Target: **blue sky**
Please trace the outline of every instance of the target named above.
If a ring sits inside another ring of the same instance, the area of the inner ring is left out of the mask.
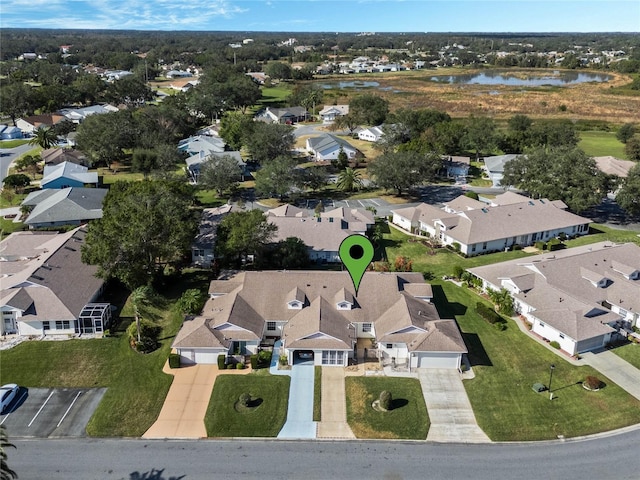
[[[4,0],[0,6],[0,27],[164,30],[247,31],[307,32],[311,31],[350,32],[607,32],[613,31],[640,32],[640,0],[512,0],[506,1],[458,0],[123,0]]]

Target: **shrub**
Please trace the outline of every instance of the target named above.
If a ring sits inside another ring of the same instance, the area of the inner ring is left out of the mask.
[[[561,241],[557,238],[551,238],[547,243],[547,247],[549,251],[553,251],[561,249],[564,246]]]
[[[239,404],[244,407],[248,407],[249,406],[251,401],[251,397],[250,394],[245,392],[240,395],[238,401]]]
[[[456,242],[453,242],[452,245],[453,249],[457,252],[460,252],[461,248],[461,247],[460,243]]]
[[[379,400],[379,404],[381,408],[388,411],[392,409],[392,395],[390,392],[385,390],[380,393]]]
[[[460,279],[462,276],[464,272],[464,269],[459,265],[455,265],[453,268],[453,276],[458,279]]]
[[[245,368],[245,367],[244,363],[240,362],[236,364],[236,368],[237,370],[241,370]]]
[[[554,340],[549,343],[550,346],[556,349],[560,349],[560,343]]]
[[[582,384],[586,386],[586,388],[587,388],[591,390],[596,390],[602,387],[602,383],[600,379],[594,376],[587,376]]]
[[[475,200],[479,200],[479,197],[477,193],[473,191],[467,191],[464,195],[467,197],[471,198]]]
[[[279,361],[280,365],[284,366],[288,365],[288,359],[287,355],[284,355],[284,354],[279,357]]]
[[[225,369],[226,357],[227,356],[223,354],[219,354],[217,358],[218,369],[221,370]]]
[[[226,369],[234,369],[235,367],[236,366],[232,363],[230,363],[226,365]]]
[[[154,351],[159,347],[159,342],[158,340],[162,330],[161,326],[154,323],[144,318],[140,320],[140,342],[137,341],[137,327],[135,322],[131,323],[127,329],[127,333],[129,337],[130,343],[138,352],[148,353]]]
[[[180,368],[180,355],[175,353],[170,353],[168,359],[170,369],[171,368]]]
[[[498,323],[494,323],[493,325],[497,330],[502,331],[506,330],[507,326],[505,322],[496,322]]]
[[[514,244],[512,247],[512,248],[514,251],[518,251],[522,249],[522,247],[518,244]]]
[[[541,251],[546,249],[546,243],[543,241],[536,241],[534,245],[536,249],[541,250]]]
[[[258,355],[256,354],[250,356],[250,364],[252,369],[255,370],[258,368],[259,361],[258,359]]]
[[[504,319],[492,309],[481,302],[476,302],[476,312],[484,319],[489,323],[493,325],[497,323],[505,323]]]

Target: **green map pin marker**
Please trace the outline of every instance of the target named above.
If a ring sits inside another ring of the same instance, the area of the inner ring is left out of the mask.
[[[362,235],[356,234],[349,236],[342,241],[339,248],[339,255],[342,262],[345,266],[351,277],[355,290],[356,296],[362,278],[374,255],[374,247],[368,238]]]

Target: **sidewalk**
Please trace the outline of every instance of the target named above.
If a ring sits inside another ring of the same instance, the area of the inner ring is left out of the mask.
[[[347,422],[346,413],[345,374],[344,368],[334,367],[322,367],[322,389],[321,412],[321,420],[318,424],[317,435],[318,438],[325,438],[354,439],[355,437]]]

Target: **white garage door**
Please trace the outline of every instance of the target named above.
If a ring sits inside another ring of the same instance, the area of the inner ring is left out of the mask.
[[[418,358],[418,368],[450,368],[454,369],[458,368],[458,362],[459,354],[449,354],[427,353],[421,353]]]
[[[190,365],[195,363],[202,364],[216,364],[219,352],[213,352],[209,350],[189,349],[181,349],[179,352],[181,356],[181,364],[186,365]]]

